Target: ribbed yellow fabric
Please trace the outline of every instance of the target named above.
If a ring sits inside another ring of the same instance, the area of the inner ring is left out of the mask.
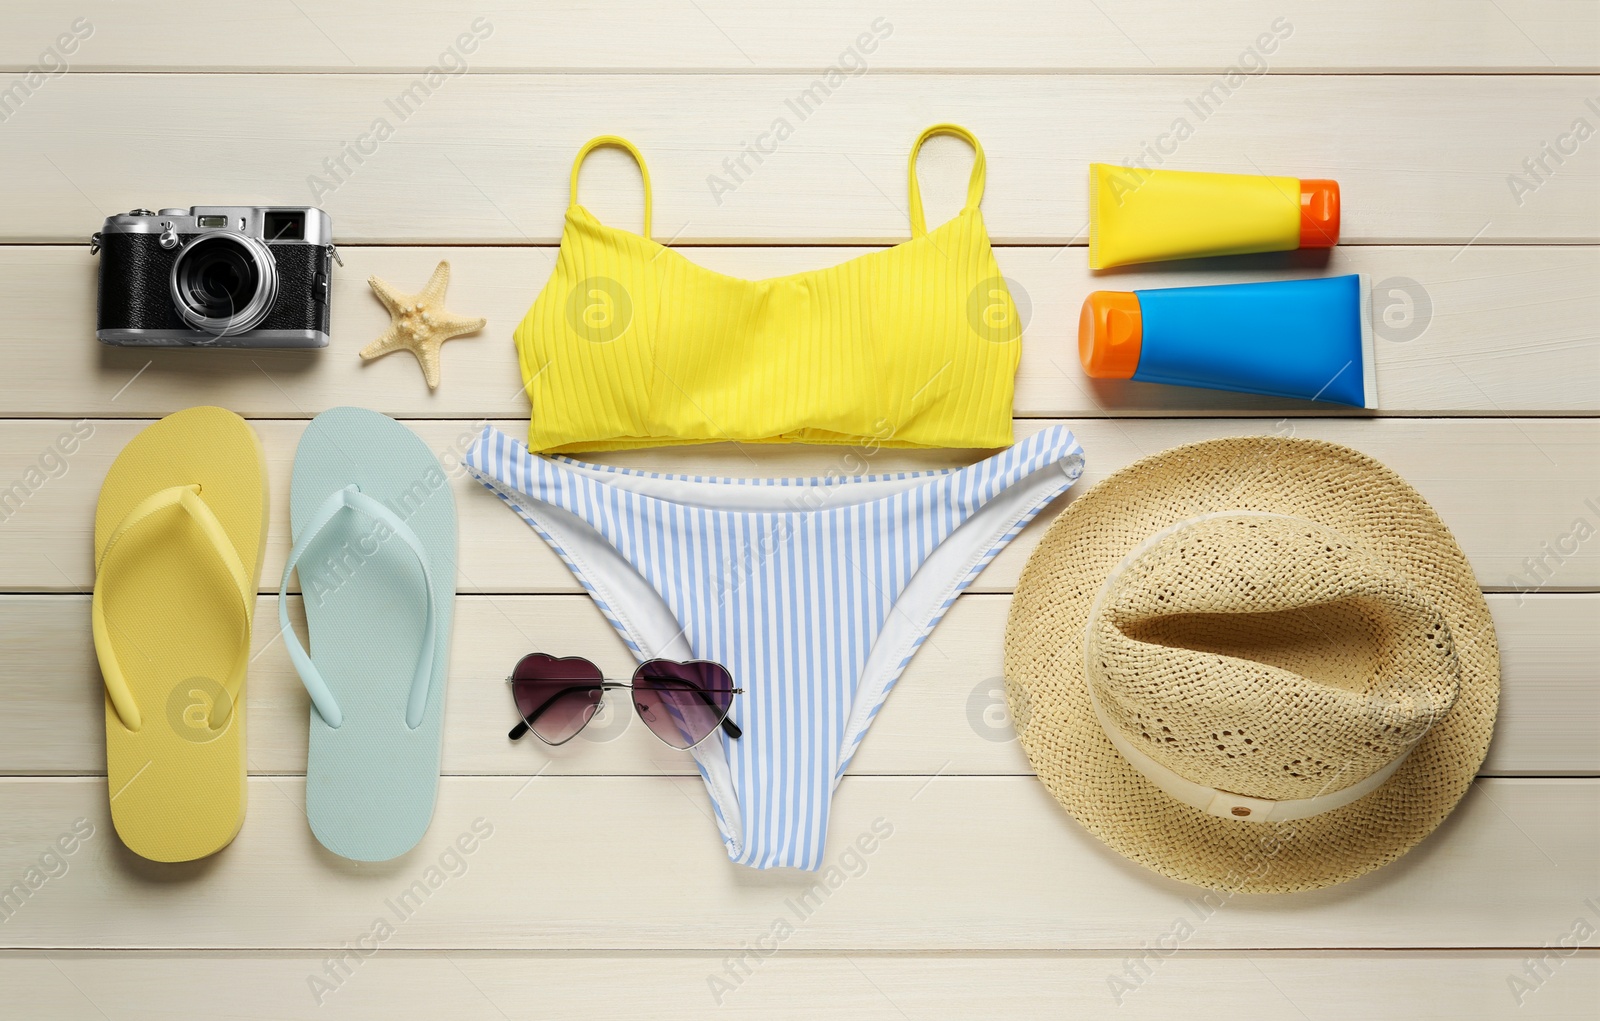
[[[650,238],[650,185],[644,159],[630,143],[613,135],[594,138],[581,149],[574,163],[569,206],[554,273],[514,333],[522,374],[532,407],[528,445],[535,451],[574,452],[725,441],[991,448],[1011,445],[1013,388],[1021,348],[1018,312],[998,268],[979,210],[986,172],[982,148],[969,131],[951,123],[927,128],[912,147],[909,163],[911,240],[826,269],[761,280],[744,280],[704,269]],[[577,171],[590,150],[607,145],[626,149],[639,163],[646,195],[644,235],[603,225],[577,201]],[[968,140],[976,153],[965,205],[959,214],[931,232],[925,229],[915,162],[923,141],[937,133]]]

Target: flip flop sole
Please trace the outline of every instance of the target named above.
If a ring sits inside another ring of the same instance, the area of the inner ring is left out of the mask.
[[[329,851],[354,860],[383,861],[407,852],[421,839],[431,820],[439,778],[442,723],[455,583],[457,527],[453,492],[434,453],[408,428],[378,413],[357,408],[335,408],[310,422],[297,450],[290,501],[293,526],[297,536],[329,496],[351,485],[384,505],[416,533],[428,554],[437,622],[432,677],[422,722],[415,730],[406,725],[407,701],[423,643],[427,602],[424,574],[413,550],[386,526],[363,514],[344,510],[308,545],[298,565],[311,656],[344,716],[335,729],[312,707],[305,807],[314,834]]]
[[[139,527],[140,553],[124,558],[102,592],[108,635],[141,715],[141,728],[130,731],[106,696],[105,715],[110,806],[114,827],[126,846],[145,858],[166,862],[193,860],[222,849],[238,834],[245,814],[246,784],[244,691],[230,713],[225,683],[242,647],[248,648],[254,598],[241,621],[239,593],[195,519],[171,507]],[[95,543],[97,565],[118,525],[147,497],[169,487],[199,485],[201,498],[222,525],[252,583],[258,579],[268,517],[264,455],[256,434],[242,418],[221,408],[197,407],[176,413],[145,428],[117,456],[102,487],[96,512]]]

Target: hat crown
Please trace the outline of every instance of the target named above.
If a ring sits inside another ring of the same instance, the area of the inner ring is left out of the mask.
[[[1194,783],[1254,798],[1281,800],[1318,797],[1358,784],[1400,758],[1453,706],[1460,688],[1460,669],[1450,629],[1438,607],[1387,562],[1325,526],[1300,517],[1250,512],[1221,512],[1181,521],[1140,544],[1108,577],[1090,614],[1084,649],[1088,684],[1105,722],[1156,763]]]

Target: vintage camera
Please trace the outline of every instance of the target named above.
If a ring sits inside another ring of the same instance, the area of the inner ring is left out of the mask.
[[[316,207],[196,206],[186,209],[137,210],[108,217],[91,241],[91,251],[100,253],[97,336],[103,344],[125,346],[265,348],[321,348],[329,341],[331,262],[337,259],[329,214]]]

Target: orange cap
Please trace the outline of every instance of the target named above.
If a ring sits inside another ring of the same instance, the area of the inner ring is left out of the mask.
[[[1142,313],[1136,293],[1124,291],[1095,291],[1086,298],[1080,316],[1078,345],[1081,363],[1089,377],[1108,379],[1127,379],[1133,376],[1138,366],[1142,345]]]
[[[1338,242],[1340,233],[1341,211],[1339,184],[1335,181],[1323,179],[1301,179],[1300,216],[1299,248],[1327,248],[1335,246]]]

